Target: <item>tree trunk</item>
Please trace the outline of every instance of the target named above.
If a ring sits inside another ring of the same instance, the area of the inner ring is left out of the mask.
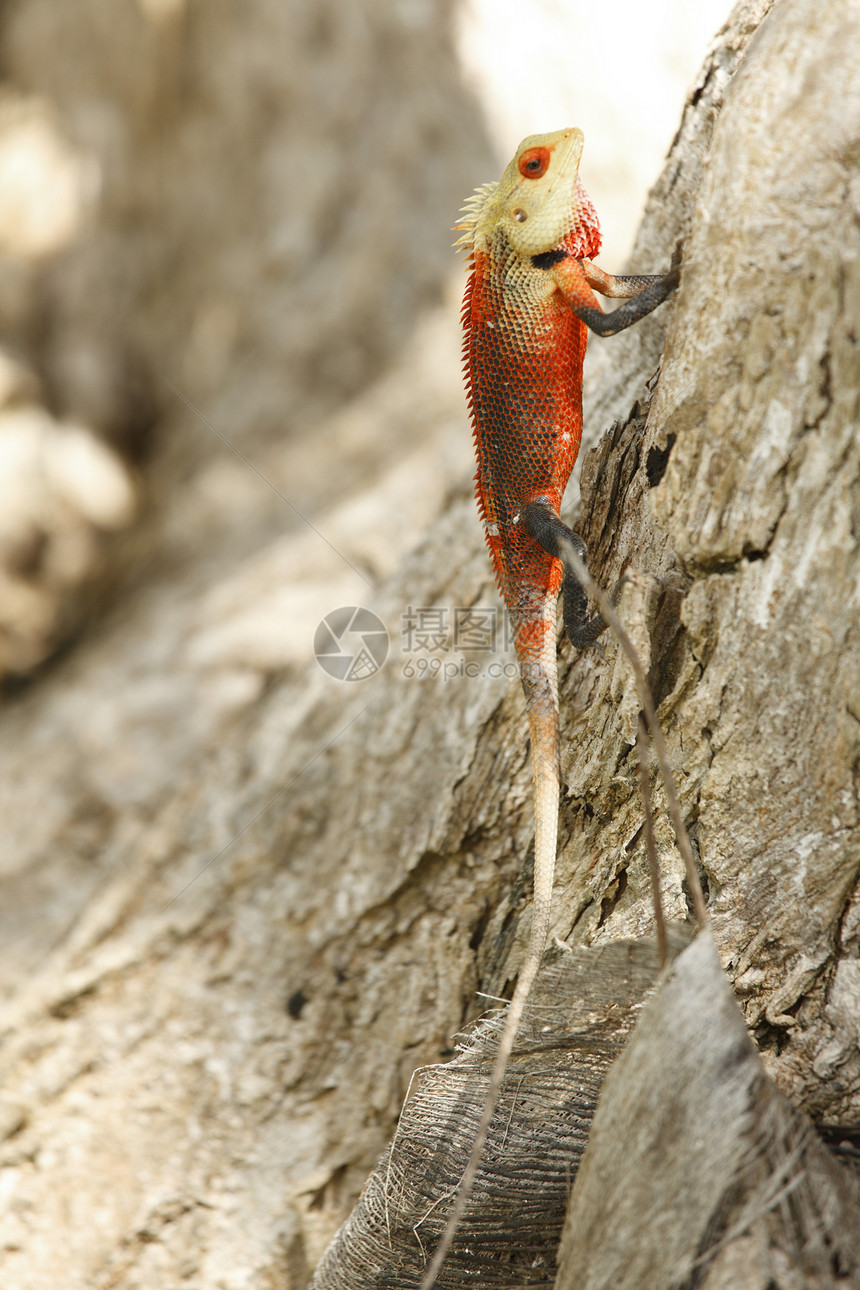
[[[468,609],[482,610],[484,628],[502,623],[471,498],[463,485],[381,588],[371,594],[331,556],[332,606],[363,603],[384,621],[392,644],[385,668],[363,682],[340,683],[317,666],[299,676],[270,667],[249,702],[240,623],[250,601],[308,562],[302,536],[292,536],[208,596],[179,577],[161,599],[154,593],[10,708],[4,757],[15,792],[16,891],[39,891],[40,866],[77,865],[88,894],[71,929],[57,907],[44,917],[57,945],[13,991],[5,1025],[2,1180],[10,1201],[0,1259],[9,1286],[302,1288],[392,1133],[413,1070],[451,1055],[451,1036],[483,1007],[475,992],[507,996],[522,957],[530,919],[531,792],[524,705],[508,654],[453,638]],[[860,835],[857,828],[860,751],[860,444],[856,432],[860,386],[860,83],[855,73],[860,24],[854,0],[742,0],[708,58],[647,211],[630,270],[662,271],[679,236],[686,238],[678,296],[628,334],[591,344],[585,414],[592,438],[617,421],[583,463],[580,528],[602,585],[628,574],[619,609],[649,669],[708,900],[715,945],[771,1081],[796,1109],[826,1124],[860,1122]],[[553,935],[574,948],[649,936],[653,919],[633,744],[639,707],[628,665],[607,636],[602,651],[573,656],[560,644],[564,794]],[[384,572],[406,509],[424,504],[420,451],[318,526],[361,572]],[[664,903],[676,922],[689,912],[682,864],[655,784]],[[167,644],[182,659],[183,689],[157,673]],[[369,425],[400,406],[390,391],[371,395]],[[412,398],[426,354],[398,378]],[[97,853],[99,886],[78,857]],[[123,770],[146,764],[144,785]]]

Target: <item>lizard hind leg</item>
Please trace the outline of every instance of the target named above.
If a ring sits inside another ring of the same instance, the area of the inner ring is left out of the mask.
[[[587,550],[583,539],[565,524],[551,505],[547,502],[535,501],[522,506],[520,520],[527,532],[548,553],[561,561],[564,567],[563,586],[563,618],[566,633],[574,648],[581,650],[594,646],[607,625],[599,613],[589,619],[587,594],[572,569],[569,554],[571,549],[584,564],[587,560]],[[611,598],[616,598],[617,587]]]

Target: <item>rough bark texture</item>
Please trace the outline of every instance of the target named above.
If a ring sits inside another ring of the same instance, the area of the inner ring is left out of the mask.
[[[476,1010],[475,987],[501,996],[515,974],[528,930],[531,811],[525,724],[518,685],[475,652],[476,676],[448,638],[432,655],[448,673],[418,672],[401,633],[408,607],[496,606],[467,486],[447,501],[425,482],[424,457],[466,440],[451,334],[432,325],[358,405],[316,429],[347,469],[331,501],[299,448],[288,474],[274,450],[261,463],[278,488],[299,500],[357,573],[305,528],[260,546],[275,510],[251,473],[222,461],[167,498],[157,548],[163,561],[73,653],[7,708],[2,748],[5,982],[2,1278],[15,1287],[302,1287],[388,1140],[413,1069],[449,1054],[450,1037]],[[851,0],[780,0],[752,35],[768,4],[743,3],[706,65],[642,227],[635,267],[659,270],[677,236],[689,233],[679,297],[628,337],[594,345],[585,410],[592,435],[624,418],[585,466],[582,528],[602,582],[630,572],[621,607],[650,668],[710,898],[716,945],[775,1084],[797,1107],[824,1121],[860,1120],[860,846],[858,842],[858,392],[860,99],[854,63],[860,32]],[[632,743],[637,707],[627,667],[609,640],[603,657],[563,658],[564,805],[554,933],[574,946],[648,934],[652,920]],[[392,658],[373,680],[350,686],[296,665],[302,650],[287,627],[345,603],[369,603],[390,629]],[[686,914],[686,893],[658,790],[658,832],[669,913]],[[359,489],[374,455],[349,457],[363,435],[379,446],[381,481]],[[419,545],[391,572],[404,540],[443,509]],[[643,405],[670,324],[655,406]],[[228,387],[207,412],[236,425]],[[260,508],[254,546],[239,534],[249,505]],[[443,228],[470,184],[456,177],[457,191],[437,217]],[[225,252],[225,293],[243,273]],[[216,78],[220,59],[199,53],[199,66]],[[205,336],[224,348],[218,311]],[[362,344],[360,310],[344,326]],[[453,156],[454,120],[439,149]],[[191,554],[204,535],[209,561]]]
[[[608,1075],[582,1163],[574,1182],[561,1245],[556,1290],[636,1290],[640,1287],[702,1287],[706,1290],[787,1290],[795,1285],[841,1288],[860,1284],[860,1181],[829,1155],[804,1116],[778,1094],[764,1074],[707,932],[679,957],[656,997],[646,1004],[630,1042]]]
[[[625,1045],[644,996],[656,981],[659,954],[651,939],[554,954],[557,961],[544,969],[533,991],[490,1130],[480,1169],[458,1236],[436,1282],[440,1290],[474,1284],[486,1287],[551,1285],[571,1180],[583,1155],[603,1078]],[[419,1283],[427,1259],[444,1230],[447,1206],[468,1161],[497,1047],[501,1017],[498,1013],[478,1026],[454,1061],[417,1072],[391,1148],[382,1158],[362,1194],[361,1200],[318,1266],[310,1290],[358,1290],[381,1286],[411,1288]],[[691,934],[685,925],[673,929],[673,943],[679,951]]]

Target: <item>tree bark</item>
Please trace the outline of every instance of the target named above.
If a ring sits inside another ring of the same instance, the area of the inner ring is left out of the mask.
[[[233,585],[219,599],[183,585],[93,642],[10,710],[4,763],[20,790],[15,834],[29,882],[84,841],[100,866],[71,928],[51,914],[57,945],[13,990],[4,1030],[2,1182],[10,1199],[0,1259],[10,1286],[302,1288],[393,1131],[412,1071],[451,1055],[451,1036],[481,1009],[474,992],[508,993],[528,936],[532,820],[525,720],[518,682],[497,666],[510,656],[461,650],[450,634],[455,609],[498,607],[470,496],[463,486],[378,592],[366,597],[360,583],[338,583],[338,603],[366,603],[389,628],[389,662],[365,683],[338,683],[314,665],[300,677],[271,668],[244,707],[232,699],[240,674],[228,638],[239,594]],[[627,335],[591,346],[585,411],[592,436],[617,422],[583,464],[580,524],[602,585],[628,574],[620,609],[649,668],[707,893],[715,945],[771,1080],[798,1110],[828,1124],[860,1121],[860,918],[857,769],[860,764],[858,334],[860,315],[860,91],[854,66],[860,26],[852,0],[744,1],[709,55],[645,218],[631,270],[660,271],[678,237],[686,237],[678,298]],[[564,797],[553,934],[573,948],[648,936],[652,920],[634,743],[638,706],[628,665],[607,637],[601,654],[561,655]],[[364,571],[373,561],[367,514],[386,530],[400,485],[395,477],[339,511],[327,535]],[[656,784],[657,834],[668,914],[687,917],[683,870]],[[181,642],[187,703],[175,720],[176,690],[155,684],[163,641]],[[307,560],[296,537],[251,569],[253,588]],[[123,765],[137,758],[151,767],[139,797],[130,799]],[[418,644],[414,612],[434,607],[441,637]],[[141,714],[160,711],[140,748]],[[43,788],[62,785],[62,807]]]

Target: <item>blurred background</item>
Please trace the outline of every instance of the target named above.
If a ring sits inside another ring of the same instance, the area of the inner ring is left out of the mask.
[[[609,0],[598,6],[575,0],[205,0],[13,0],[0,14],[0,673],[13,687],[94,628],[152,633],[178,594],[212,593],[200,631],[186,625],[159,654],[222,668],[222,702],[241,705],[258,693],[264,674],[305,661],[319,613],[384,577],[470,470],[469,438],[460,393],[456,303],[463,283],[449,232],[465,195],[499,171],[523,135],[576,123],[585,130],[584,180],[602,218],[605,268],[621,270],[644,202],[709,41],[728,13],[728,0]],[[335,553],[303,525],[297,509],[338,549]],[[288,533],[302,534],[287,550],[270,546]]]

